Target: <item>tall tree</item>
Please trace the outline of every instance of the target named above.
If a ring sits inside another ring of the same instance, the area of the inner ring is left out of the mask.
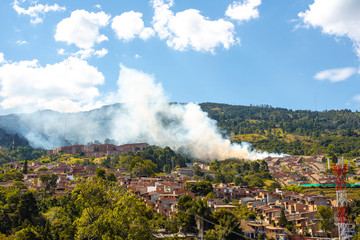
[[[202,200],[202,199],[198,197],[193,203],[191,209],[190,207],[189,212],[193,214],[195,217],[195,218],[197,225],[198,230],[199,230],[201,240],[202,239],[204,239],[204,218],[207,219],[209,219],[211,215],[211,210],[209,206],[208,208],[207,201],[208,200]]]
[[[216,210],[213,214],[213,217],[217,224],[213,230],[209,232],[217,239],[231,240],[240,239],[244,239],[244,237],[242,231],[240,227],[240,223],[235,215],[230,210],[226,209],[218,209],[220,210]]]
[[[287,226],[288,222],[287,218],[286,217],[284,208],[282,208],[281,211],[279,220],[278,224],[279,226],[284,228],[285,227]]]
[[[189,209],[191,209],[193,203],[193,199],[188,195],[185,195],[178,199],[178,211],[175,216],[175,218],[179,226],[180,225],[181,226],[183,231],[186,232],[193,232],[194,230],[193,226],[196,224],[194,215],[188,213]]]
[[[39,216],[38,215],[39,211],[37,206],[35,197],[34,196],[33,192],[27,192],[22,195],[21,195],[19,203],[17,207],[16,214],[20,217],[19,222],[23,222],[23,221],[27,220],[31,222],[33,221],[33,217]]]
[[[26,158],[24,162],[23,171],[22,170],[23,174],[27,174],[28,172],[28,162]]]
[[[334,214],[331,208],[330,208],[326,206],[321,206],[321,204],[318,208],[316,217],[320,220],[319,224],[319,228],[324,232],[326,236],[330,235],[331,231],[335,228]]]
[[[47,191],[51,194],[53,194],[54,193],[57,186],[57,181],[59,177],[55,174],[45,174],[40,176],[40,180],[45,187],[45,192],[47,192]]]

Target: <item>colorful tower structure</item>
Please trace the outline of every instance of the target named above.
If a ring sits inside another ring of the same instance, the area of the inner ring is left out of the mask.
[[[347,203],[346,180],[346,171],[348,170],[347,165],[344,165],[344,159],[342,158],[340,159],[339,159],[337,164],[334,166],[333,170],[335,174],[336,188],[337,204],[337,208],[338,226],[339,240],[345,240],[350,239],[353,237],[349,235],[349,229],[348,210]]]

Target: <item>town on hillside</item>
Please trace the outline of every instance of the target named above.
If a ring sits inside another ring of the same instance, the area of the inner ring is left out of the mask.
[[[24,174],[22,183],[26,186],[20,190],[24,193],[30,191],[47,192],[53,197],[60,197],[71,193],[80,181],[101,177],[105,179],[109,179],[129,192],[134,194],[157,214],[169,219],[174,219],[179,214],[178,201],[185,196],[190,196],[194,201],[199,197],[205,201],[208,207],[213,212],[224,210],[238,213],[241,206],[246,209],[247,215],[240,219],[238,223],[244,238],[249,239],[274,239],[279,240],[318,239],[330,236],[337,237],[339,232],[336,227],[329,229],[322,227],[323,221],[319,215],[319,211],[325,207],[335,213],[337,209],[336,199],[332,196],[327,196],[320,192],[316,193],[309,193],[298,191],[297,187],[320,184],[334,184],[335,178],[330,169],[330,162],[322,155],[314,156],[286,156],[282,158],[267,157],[262,161],[266,163],[267,170],[273,178],[271,187],[267,186],[249,186],[249,184],[221,183],[207,181],[215,178],[212,163],[201,162],[187,163],[184,167],[179,166],[166,173],[150,176],[135,175],[127,168],[109,168],[97,164],[87,165],[66,161],[44,163],[39,160],[27,163],[27,168],[32,171]],[[47,151],[47,156],[62,155],[71,156],[75,154],[84,157],[94,158],[99,157],[107,158],[124,154],[134,154],[138,151],[145,150],[147,144],[142,143],[117,146],[109,144],[99,144],[87,146],[79,145],[63,147]],[[162,228],[153,233],[154,239],[168,239],[176,235],[179,239],[201,239],[201,230],[186,232],[182,229],[175,233]],[[24,164],[16,161],[6,165],[13,170],[23,171]],[[1,187],[9,188],[13,187],[16,180],[0,182]],[[55,181],[50,187],[48,179],[53,176]],[[333,221],[337,223],[336,214]],[[289,186],[296,186],[290,190]]]

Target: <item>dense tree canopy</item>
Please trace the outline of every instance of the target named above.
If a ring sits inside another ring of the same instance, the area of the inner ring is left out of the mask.
[[[208,112],[212,119],[216,120],[220,129],[226,130],[227,134],[231,134],[233,138],[232,140],[237,142],[244,141],[252,142],[254,148],[271,152],[280,152],[295,155],[303,155],[328,154],[328,145],[333,144],[332,154],[341,155],[352,157],[360,156],[360,113],[347,110],[335,110],[319,112],[300,110],[295,111],[282,108],[275,108],[266,105],[262,106],[236,106],[224,104],[208,103],[202,103],[201,106],[204,111]]]

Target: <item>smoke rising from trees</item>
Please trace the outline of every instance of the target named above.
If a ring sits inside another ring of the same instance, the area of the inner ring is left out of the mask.
[[[258,151],[252,150],[250,144],[246,143],[239,144],[231,143],[229,139],[224,138],[217,126],[216,121],[209,118],[207,113],[201,110],[200,106],[194,103],[182,104],[170,103],[160,83],[156,83],[154,77],[145,73],[120,65],[120,72],[118,82],[118,91],[111,96],[113,102],[121,103],[86,112],[70,113],[59,113],[51,111],[40,111],[33,114],[22,114],[20,120],[20,133],[26,137],[34,147],[40,147],[48,149],[68,144],[83,144],[96,140],[114,139],[119,144],[138,142],[146,142],[151,145],[168,146],[181,153],[198,159],[205,160],[236,158],[254,160],[276,155]]]

